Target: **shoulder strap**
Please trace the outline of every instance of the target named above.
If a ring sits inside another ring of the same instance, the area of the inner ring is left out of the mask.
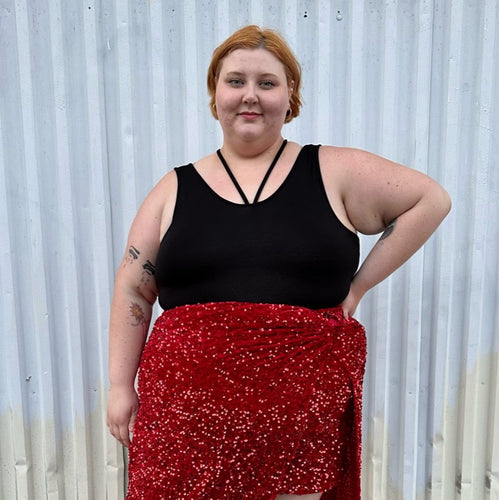
[[[281,146],[273,160],[266,173],[259,187],[254,199],[253,203],[257,203],[265,185],[270,175],[281,155],[287,143],[287,140],[284,140]]]
[[[217,154],[226,171],[237,190],[242,198],[244,202],[244,204],[249,205],[250,203],[244,192],[234,176],[220,150],[221,149],[217,149]]]

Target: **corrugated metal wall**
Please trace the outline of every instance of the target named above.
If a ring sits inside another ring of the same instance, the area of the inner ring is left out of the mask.
[[[433,239],[404,267],[365,298],[358,315],[368,330],[370,356],[365,379],[363,492],[365,499],[499,499],[498,269],[499,111],[499,6],[497,0],[253,0],[128,0],[0,0],[0,276],[2,293],[0,308],[0,499],[120,499],[124,493],[124,455],[108,435],[104,420],[107,380],[107,325],[113,277],[123,252],[128,228],[140,201],[165,171],[217,149],[222,135],[209,112],[204,76],[214,47],[235,29],[250,22],[277,28],[286,36],[303,66],[305,107],[300,117],[285,128],[287,139],[354,146],[376,152],[430,174],[444,185],[453,197],[454,209]],[[374,238],[362,238],[364,256]]]

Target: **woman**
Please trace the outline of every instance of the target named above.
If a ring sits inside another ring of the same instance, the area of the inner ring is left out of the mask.
[[[111,432],[125,447],[130,445],[129,498],[218,498],[279,499],[360,498],[360,407],[365,354],[365,332],[352,317],[362,296],[406,261],[428,238],[450,210],[450,200],[443,188],[425,175],[364,151],[330,146],[302,146],[282,139],[282,125],[300,114],[300,66],[278,33],[249,26],[237,31],[215,50],[207,76],[212,113],[223,129],[223,143],[220,151],[166,174],[144,201],[132,225],[124,259],[117,274],[110,329],[110,384],[107,421]],[[366,234],[384,233],[358,270],[358,232]],[[158,296],[164,310],[144,348],[153,304]],[[140,407],[134,383],[139,364]]]

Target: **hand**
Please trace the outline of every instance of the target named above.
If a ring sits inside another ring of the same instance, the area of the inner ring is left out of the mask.
[[[342,309],[344,317],[348,319],[353,316],[358,305],[364,294],[357,291],[353,282],[347,296],[341,304]]]
[[[130,445],[130,440],[133,433],[133,428],[139,407],[138,395],[133,387],[120,387],[111,386],[108,397],[107,418],[107,425],[112,435],[123,445],[127,447]]]

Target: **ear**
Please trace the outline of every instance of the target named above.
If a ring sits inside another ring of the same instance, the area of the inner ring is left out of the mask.
[[[289,85],[288,88],[289,86],[289,96],[290,98],[293,93],[294,89],[294,80],[292,80]]]

